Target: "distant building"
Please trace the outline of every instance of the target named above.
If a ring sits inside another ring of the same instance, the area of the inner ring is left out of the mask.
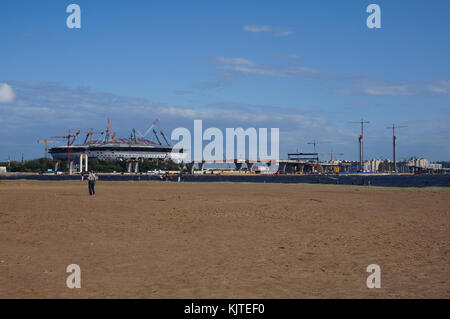
[[[441,163],[430,163],[428,166],[428,168],[433,169],[441,169],[443,168]]]
[[[447,162],[442,162],[430,163],[427,159],[413,157],[409,159],[397,162],[396,169],[396,173],[422,173],[427,172],[432,173],[441,172],[444,170],[450,171],[450,168],[446,168]],[[359,161],[339,160],[335,160],[333,161],[327,161],[321,162],[325,172],[360,172]],[[363,172],[370,173],[394,173],[394,163],[389,159],[372,159],[364,161],[364,168]]]
[[[406,162],[406,166],[423,168],[427,168],[429,167],[429,163],[427,159],[423,158],[419,158],[413,157]]]
[[[371,159],[373,160],[368,160],[364,161],[364,172],[377,172],[380,170],[381,166],[385,161],[380,159]]]

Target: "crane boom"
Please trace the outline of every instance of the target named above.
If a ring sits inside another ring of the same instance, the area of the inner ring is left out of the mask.
[[[141,137],[145,138],[151,131],[154,127],[159,121],[159,119],[156,119],[152,124],[143,135],[141,133]]]
[[[153,131],[153,132],[160,146],[161,144],[162,146],[162,144],[157,134],[157,132],[154,128]]]
[[[307,144],[310,144],[314,146],[314,153],[316,153],[316,145],[321,144],[327,144],[331,142],[323,141],[318,141],[314,140],[310,142],[307,142]]]
[[[167,138],[163,131],[161,129],[160,133],[164,139],[167,145],[167,146],[171,146],[170,143],[169,143]]]
[[[71,139],[72,137],[74,141],[77,136],[78,136],[80,132],[79,130],[74,133],[76,134],[72,134],[70,128],[68,131],[68,135],[62,136],[54,136],[51,138],[58,138],[67,139],[67,161],[68,165],[69,165],[71,158],[70,159],[71,147]]]
[[[108,118],[108,122],[109,130],[111,138],[111,141],[114,142],[114,140],[115,134],[113,133],[111,123],[110,118]]]
[[[93,144],[94,142],[93,138],[94,134],[99,134],[103,135],[104,133],[105,132],[95,131],[91,128],[89,131],[85,132],[80,132],[80,134],[86,134],[86,136],[83,144],[85,144],[87,143],[89,138],[90,138],[90,144]]]
[[[43,143],[45,147],[45,155],[44,153],[45,158],[47,158],[48,148],[48,144],[51,143],[59,143],[59,141],[55,141],[47,140],[47,138],[46,138],[42,140],[38,140],[37,142],[38,144]]]

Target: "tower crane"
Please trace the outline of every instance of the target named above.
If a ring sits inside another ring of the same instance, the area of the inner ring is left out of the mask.
[[[103,132],[94,132],[92,128],[90,129],[92,130],[85,132],[80,132],[80,134],[86,134],[86,137],[83,144],[86,144],[90,136],[90,142],[88,143],[92,144],[94,143],[94,142],[93,138],[94,134],[99,134],[103,135],[105,133]]]
[[[42,139],[44,140],[38,140],[37,142],[38,144],[43,143],[45,147],[45,150],[44,157],[47,158],[48,148],[48,144],[51,143],[59,143],[59,141],[46,140],[48,139],[46,138]]]
[[[67,162],[69,165],[70,161],[70,156],[71,146],[77,137],[80,133],[80,130],[75,131],[73,135],[70,129],[68,130],[68,134],[64,136],[54,136],[51,138],[56,138],[67,139],[67,145],[68,149],[67,154]]]
[[[363,172],[364,170],[364,124],[367,124],[371,122],[367,121],[364,121],[362,118],[361,121],[356,121],[358,122],[353,121],[348,123],[356,123],[361,125],[361,134],[359,137],[359,142],[360,160],[360,171]]]
[[[390,126],[386,128],[388,129],[392,129],[393,143],[393,171],[396,172],[397,170],[397,161],[396,146],[396,142],[397,138],[395,134],[395,129],[398,128],[404,128],[408,126],[403,125],[399,125],[393,124]]]
[[[309,144],[310,144],[314,146],[314,153],[316,153],[316,145],[321,144],[325,144],[330,142],[322,142],[314,140],[306,143]]]

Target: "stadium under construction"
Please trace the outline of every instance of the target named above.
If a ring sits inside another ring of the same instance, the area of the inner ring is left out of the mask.
[[[182,163],[186,155],[184,149],[177,149],[173,148],[162,130],[158,131],[154,128],[158,121],[154,121],[144,134],[133,128],[129,138],[117,138],[112,130],[111,122],[108,118],[108,126],[105,131],[99,132],[90,131],[86,132],[79,130],[69,130],[67,135],[51,137],[63,139],[67,141],[67,145],[54,147],[50,148],[48,152],[52,155],[53,159],[56,160],[55,171],[57,171],[60,162],[66,162],[69,166],[69,172],[72,173],[76,167],[79,172],[87,171],[88,167],[88,159],[97,159],[103,161],[126,161],[128,171],[138,172],[139,161],[146,160],[170,160],[176,163]],[[82,133],[86,134],[85,139],[83,143],[76,143],[77,139]],[[157,143],[145,137],[152,132],[157,140]],[[94,135],[101,135],[98,139],[94,139]],[[164,140],[165,144],[160,140]]]

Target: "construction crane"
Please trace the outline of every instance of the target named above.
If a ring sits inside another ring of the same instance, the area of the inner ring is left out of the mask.
[[[54,136],[50,138],[58,138],[67,139],[68,143],[68,146],[72,145],[75,141],[78,136],[81,132],[80,130],[75,131],[73,130],[68,130],[68,135],[60,136]]]
[[[360,159],[360,171],[364,171],[364,156],[363,149],[364,131],[364,124],[367,124],[371,122],[367,121],[364,121],[362,118],[361,121],[353,121],[348,123],[357,123],[361,125],[361,134],[359,137],[359,141]]]
[[[169,143],[167,138],[163,131],[161,129],[160,133],[161,135],[164,139],[168,147],[169,146],[170,147],[171,146],[170,143]]]
[[[154,128],[153,131],[153,132],[160,146],[161,144],[162,146],[162,144],[157,134],[157,132]]]
[[[83,144],[86,144],[90,136],[90,144],[93,144],[94,142],[93,138],[94,134],[99,134],[103,135],[105,133],[103,132],[94,132],[92,128],[90,129],[92,130],[85,132],[80,132],[80,134],[86,134],[86,137]]]
[[[396,157],[397,159],[396,152],[396,142],[397,138],[395,134],[395,129],[398,128],[404,128],[408,126],[402,125],[397,125],[393,124],[390,126],[386,128],[388,129],[392,129],[393,143],[393,166],[394,164],[393,171],[396,172],[397,170],[397,164]]]
[[[51,138],[58,138],[67,139],[67,145],[68,149],[67,154],[67,162],[69,166],[70,160],[70,156],[71,146],[77,137],[80,133],[80,130],[77,131],[72,134],[71,130],[68,130],[68,134],[64,136],[54,136]]]
[[[45,150],[44,157],[47,158],[48,148],[48,144],[51,143],[59,143],[59,141],[55,141],[47,140],[47,138],[46,138],[42,140],[38,140],[37,142],[38,144],[43,143],[45,147]]]
[[[331,163],[333,161],[333,157],[334,155],[339,156],[341,156],[345,154],[343,153],[336,153],[332,151],[328,153],[320,153],[320,155],[330,155],[330,159]]]
[[[313,145],[314,149],[314,152],[312,153],[315,153],[317,157],[317,162],[319,161],[318,157],[317,148],[316,150],[316,145],[321,144],[326,144],[330,142],[321,142],[314,140],[312,141],[306,143],[312,145]]]
[[[110,119],[109,117],[108,120],[109,134],[111,138],[112,143],[113,141],[114,143],[114,140],[115,134],[113,133]]]
[[[325,144],[330,142],[321,142],[314,140],[310,142],[307,142],[307,144],[309,144],[313,145],[314,149],[314,153],[318,153],[316,151],[316,145],[321,144]]]
[[[144,138],[151,132],[154,127],[159,121],[159,119],[156,119],[152,124],[146,131],[144,134],[143,134],[138,131],[137,132],[140,136],[140,137]]]

